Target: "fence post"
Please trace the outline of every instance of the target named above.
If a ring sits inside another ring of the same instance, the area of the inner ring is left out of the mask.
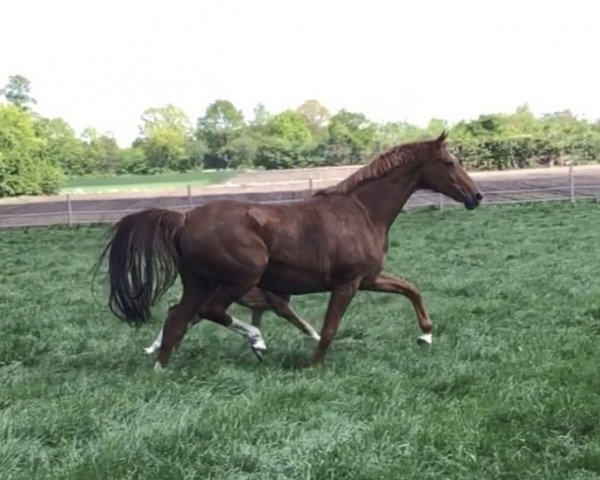
[[[444,196],[443,194],[439,194],[438,207],[438,208],[440,211],[443,210],[444,204]]]
[[[192,194],[191,189],[191,185],[188,184],[187,187],[187,191],[188,203],[190,207],[190,209],[193,205]]]
[[[309,190],[312,194],[313,188],[313,177],[311,174],[309,177]]]
[[[571,203],[575,203],[575,186],[573,168],[573,164],[569,162],[569,179],[570,193],[570,197]]]
[[[68,225],[71,227],[73,224],[73,217],[72,206],[71,201],[70,194],[66,194],[67,209],[68,215]]]

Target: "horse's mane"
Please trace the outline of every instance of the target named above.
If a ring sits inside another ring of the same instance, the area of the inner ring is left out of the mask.
[[[417,154],[418,150],[432,142],[418,142],[408,143],[392,147],[376,155],[368,164],[361,168],[339,183],[335,185],[316,191],[314,195],[346,194],[351,192],[359,185],[369,180],[381,177],[389,173],[396,168],[412,163],[423,158],[422,156]]]

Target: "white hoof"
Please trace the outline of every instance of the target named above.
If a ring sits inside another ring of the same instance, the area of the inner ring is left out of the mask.
[[[158,349],[153,345],[152,346],[145,348],[143,348],[143,350],[146,354],[151,355]]]
[[[267,349],[264,340],[260,337],[255,337],[250,340],[250,345],[253,352],[257,357],[258,359],[262,361]]]
[[[165,368],[157,361],[154,366],[154,371],[158,373],[161,373],[165,371]]]
[[[417,342],[421,345],[427,346],[431,346],[432,342],[432,334],[430,333],[426,333],[428,334],[424,334],[419,337],[418,336]]]
[[[266,351],[266,345],[262,337],[257,337],[250,340],[252,350],[253,349],[256,350]]]
[[[315,333],[316,334],[310,336],[315,340],[315,341],[320,342],[321,338],[319,334]]]

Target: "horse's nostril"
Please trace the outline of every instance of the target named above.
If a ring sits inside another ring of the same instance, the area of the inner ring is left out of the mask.
[[[481,192],[477,192],[475,195],[475,197],[477,201],[481,201],[483,197],[483,194]]]

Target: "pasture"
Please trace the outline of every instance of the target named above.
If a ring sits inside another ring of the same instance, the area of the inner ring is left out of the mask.
[[[438,212],[413,210],[400,216],[393,227],[386,270],[415,282],[434,321],[434,347],[427,351],[416,346],[419,330],[408,300],[388,294],[359,293],[347,312],[323,368],[305,369],[315,343],[272,314],[264,315],[263,334],[269,349],[264,363],[257,362],[243,338],[208,322],[192,327],[173,356],[166,375],[152,372],[154,360],[141,353],[159,330],[167,304],[177,299],[177,285],[156,308],[155,322],[136,331],[117,320],[106,307],[103,287],[95,288],[100,305],[91,299],[89,272],[104,243],[105,227],[0,230],[0,479],[34,479],[350,479],[600,479],[600,268],[599,259],[600,211],[596,203],[489,207],[470,212],[460,208]],[[317,328],[321,327],[326,295],[294,297],[292,306]],[[235,306],[237,316],[249,321],[249,311]]]
[[[125,191],[142,191],[173,188],[178,188],[185,192],[186,185],[199,186],[205,186],[210,184],[223,182],[239,173],[234,171],[200,171],[181,173],[173,172],[151,175],[90,176],[69,178],[60,194],[87,193],[85,194],[120,192]]]

